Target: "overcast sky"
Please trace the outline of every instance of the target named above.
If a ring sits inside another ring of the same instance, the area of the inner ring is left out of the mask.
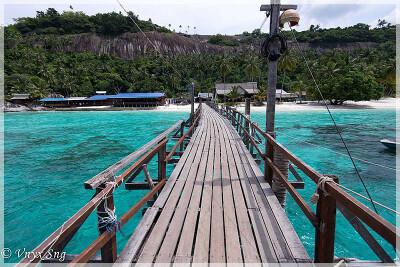
[[[270,1],[257,1],[247,0],[245,4],[241,4],[236,1],[217,0],[187,1],[174,0],[165,5],[162,1],[153,0],[137,1],[120,0],[125,8],[132,11],[144,20],[151,18],[154,23],[164,26],[172,25],[171,29],[179,30],[179,25],[182,25],[182,31],[186,31],[189,25],[189,32],[193,33],[195,26],[198,34],[237,34],[259,28],[266,14],[258,10],[262,2],[267,4]],[[397,9],[394,1],[386,0],[378,1],[382,4],[377,4],[372,1],[367,2],[373,4],[330,4],[326,1],[310,0],[299,5],[298,9],[301,19],[297,30],[304,30],[309,28],[311,24],[318,25],[324,28],[341,27],[350,26],[360,22],[376,26],[378,19],[385,19],[392,24],[396,24],[396,10],[400,14],[398,5]],[[78,4],[84,1],[57,1],[57,3],[67,3],[65,4],[50,4],[56,1],[31,1],[5,0],[4,11],[4,21],[6,25],[13,23],[13,17],[35,16],[37,10],[44,10],[49,7],[53,7],[59,11],[70,10],[70,4],[75,11],[82,11],[88,14],[92,14],[115,11],[123,11],[115,0],[88,0],[83,4]],[[262,29],[264,32],[268,31],[269,19]],[[356,3],[356,1],[340,1],[344,3]]]

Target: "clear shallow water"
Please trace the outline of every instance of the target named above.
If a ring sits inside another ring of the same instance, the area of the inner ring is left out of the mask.
[[[5,114],[5,246],[12,249],[25,248],[29,251],[35,247],[85,204],[95,192],[83,189],[83,182],[87,180],[147,142],[181,118],[189,115],[184,112],[129,111],[109,112],[97,111],[93,112],[37,112]],[[383,138],[394,138],[396,121],[395,110],[352,110],[350,111],[334,111],[334,115],[354,156],[391,167],[395,167],[395,153],[387,149],[378,142]],[[277,117],[277,130],[301,139],[342,152],[345,152],[326,112],[320,111],[278,112]],[[340,178],[340,183],[360,193],[365,194],[349,159],[299,142],[278,134],[278,140],[307,163],[322,173],[337,174]],[[395,171],[356,162],[371,194],[375,200],[395,209]],[[356,257],[360,259],[376,259],[373,253],[341,215],[338,216],[335,254],[339,257]],[[311,257],[313,256],[314,236],[314,229],[292,199],[289,196],[286,211]],[[79,253],[98,236],[96,229],[96,217],[92,214],[66,248],[67,253]],[[146,194],[146,191],[128,191],[120,188],[115,193],[116,212],[118,216],[122,215],[135,203]],[[140,211],[123,229],[124,236],[119,234],[117,239],[120,251],[141,217]],[[307,187],[299,192],[308,201],[315,188],[315,184],[303,175]],[[251,118],[265,126],[265,114],[254,112]],[[395,216],[379,207],[379,212],[391,222],[395,224]],[[392,248],[383,240],[382,244],[390,253]],[[153,170],[156,166],[153,161],[149,166]],[[15,257],[9,261],[18,261]]]

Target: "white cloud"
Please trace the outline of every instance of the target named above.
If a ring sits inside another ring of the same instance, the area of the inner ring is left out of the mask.
[[[188,24],[190,27],[190,33],[193,33],[193,27],[197,27],[197,33],[202,34],[214,34],[218,33],[227,34],[237,34],[246,31],[251,31],[260,26],[265,16],[264,12],[259,12],[260,2],[251,0],[245,4],[238,4],[239,1],[235,1],[219,0],[211,1],[215,4],[211,4],[209,0],[203,2],[195,1],[189,1],[182,4],[168,4],[155,0],[150,0],[146,2],[130,1],[121,1],[127,9],[132,11],[142,19],[146,19],[151,18],[153,22],[163,26],[171,24],[173,29],[179,30],[179,25],[182,25],[182,31],[186,31]],[[318,23],[322,28],[341,27],[350,26],[360,22],[369,24],[375,26],[378,19],[382,17],[393,24],[395,23],[395,5],[359,4],[328,4],[319,4],[325,1],[319,0],[312,0],[308,1],[301,1],[308,3],[299,5],[298,10],[300,14],[301,18],[299,26],[297,30],[305,30],[309,28],[311,24],[317,25]],[[101,4],[103,0],[97,0],[98,4],[80,4],[75,1],[68,1],[68,4],[45,4],[41,5],[35,4],[23,4],[19,5],[11,4],[5,5],[5,24],[13,23],[11,18],[27,16],[34,16],[36,10],[43,10],[51,6],[55,8],[60,12],[64,10],[69,10],[70,2],[76,11],[81,10],[88,14],[94,14],[100,12],[122,11],[118,4]],[[268,31],[269,27],[269,18],[268,21],[263,27],[263,31]],[[388,2],[388,0],[382,0],[382,2]]]

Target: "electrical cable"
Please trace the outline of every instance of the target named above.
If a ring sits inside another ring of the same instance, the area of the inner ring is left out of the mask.
[[[142,30],[136,22],[124,7],[120,2],[119,0],[116,0],[117,2],[123,10],[132,21],[138,29],[152,46],[153,46],[154,50],[158,53],[163,60],[169,64],[170,64],[171,68],[177,73],[180,78],[188,83],[192,83],[182,75],[162,54],[156,46],[147,36]]]
[[[304,54],[304,53],[301,48],[294,32],[289,22],[289,25],[290,28],[297,45],[297,47],[302,56],[304,60],[308,70],[320,95],[332,121],[338,134],[339,134],[341,140],[344,146],[356,172],[358,177],[360,180],[365,190],[374,209],[377,214],[379,214],[370,194],[360,174],[351,154],[338,127],[336,123],[325,99],[314,76],[312,71]]]
[[[275,131],[278,133],[287,137],[298,141],[309,145],[317,147],[324,150],[329,151],[336,154],[349,158],[349,156],[343,153],[329,149],[330,148],[323,147],[311,142],[305,141],[301,139],[291,136],[279,131]],[[354,157],[352,158],[356,160],[358,160],[357,161],[372,165],[383,168],[395,171],[400,171],[395,168],[390,167],[376,163],[358,158]]]

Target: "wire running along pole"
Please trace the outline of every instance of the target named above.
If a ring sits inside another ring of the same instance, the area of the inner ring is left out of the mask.
[[[119,0],[116,0],[117,2],[123,10],[132,21],[138,29],[143,35],[146,39],[153,47],[163,60],[169,64],[170,64],[171,68],[177,73],[180,78],[188,83],[190,83],[190,81],[184,77],[183,76],[172,64],[172,63],[167,60],[162,54],[161,52],[156,46],[147,36],[142,30],[136,22],[125,8],[121,3]]]
[[[308,70],[320,95],[332,121],[338,134],[339,134],[341,141],[343,144],[351,161],[356,172],[365,190],[374,209],[377,214],[379,214],[370,194],[360,174],[356,165],[343,137],[341,132],[338,127],[336,123],[325,99],[314,76],[312,71],[305,56],[303,51],[302,51],[300,46],[293,29],[289,21],[289,26],[296,43],[298,49],[304,60]]]
[[[340,155],[344,156],[349,158],[349,156],[345,154],[328,148],[300,139],[286,134],[280,131],[275,130],[277,131],[276,132],[283,135],[287,137],[298,141],[324,150]],[[383,168],[395,171],[397,172],[400,171],[394,168],[369,161],[354,157],[352,158],[356,160],[358,160],[357,161]]]

